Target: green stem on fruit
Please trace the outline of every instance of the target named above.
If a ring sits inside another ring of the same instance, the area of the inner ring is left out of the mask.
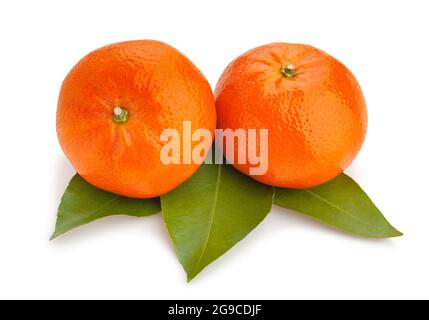
[[[125,123],[128,119],[129,112],[128,111],[128,110],[122,107],[118,106],[116,106],[113,110],[113,119],[116,123],[121,124]]]
[[[292,78],[297,74],[297,70],[295,69],[294,65],[290,64],[285,65],[281,66],[280,71],[280,73],[284,76],[288,78]]]

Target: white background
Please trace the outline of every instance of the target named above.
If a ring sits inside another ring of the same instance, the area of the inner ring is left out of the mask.
[[[44,1],[15,1],[0,1],[0,170],[0,298],[111,298],[172,299],[203,298],[274,298],[429,298],[429,237],[428,184],[429,48],[428,44],[429,6],[428,1],[236,1]],[[55,132],[56,103],[61,82],[71,67],[84,55],[96,48],[117,41],[149,38],[164,41],[181,50],[201,69],[213,87],[228,61],[250,48],[275,41],[307,43],[320,48],[340,59],[354,72],[365,93],[369,112],[369,131],[363,149],[347,172],[358,181],[393,224],[405,233],[404,237],[391,240],[364,240],[341,234],[299,215],[283,209],[274,209],[264,222],[243,241],[209,267],[189,284],[170,244],[160,216],[141,219],[126,217],[108,218],[76,230],[53,242],[47,241],[55,224],[56,209],[63,191],[74,172],[60,149]]]

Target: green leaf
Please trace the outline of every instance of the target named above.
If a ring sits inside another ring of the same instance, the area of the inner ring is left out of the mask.
[[[260,223],[271,209],[273,197],[273,188],[258,183],[252,179],[236,171],[229,165],[203,164],[200,168],[191,178],[174,190],[160,198],[164,220],[179,259],[185,270],[190,281],[208,265],[226,252],[242,239]]]
[[[358,236],[372,238],[385,238],[401,236],[403,234],[397,230],[387,221],[379,210],[356,182],[345,174],[338,175],[338,177],[327,183],[317,187],[309,189],[297,189],[275,188],[275,195],[274,204],[303,213],[321,222],[340,230]]]
[[[82,178],[76,174],[71,180],[62,198],[59,208],[55,230],[50,240],[52,240],[72,229],[101,218],[113,215],[126,215],[140,217],[151,215],[160,212],[160,206],[159,198],[143,199],[136,199],[124,197],[97,189]]]

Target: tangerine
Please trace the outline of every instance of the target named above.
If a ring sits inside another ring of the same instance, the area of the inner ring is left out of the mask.
[[[183,121],[191,121],[194,129],[203,128],[214,132],[216,124],[216,114],[213,94],[207,80],[192,62],[176,49],[162,42],[149,40],[138,40],[118,43],[106,46],[90,53],[74,66],[64,81],[59,96],[57,115],[57,132],[60,143],[66,155],[79,174],[91,184],[101,189],[124,196],[136,198],[156,197],[170,191],[191,176],[199,168],[199,163],[165,165],[160,158],[160,152],[163,146],[160,136],[164,129],[174,129],[182,135]]]
[[[367,113],[365,101],[360,87],[354,76],[341,62],[324,52],[309,45],[281,43],[272,43],[251,50],[241,55],[229,64],[219,79],[215,92],[218,127],[224,129],[268,129],[268,169],[265,174],[251,176],[256,180],[272,186],[294,188],[308,188],[322,184],[332,179],[346,169],[355,157],[363,144],[367,127]],[[228,159],[241,172],[249,174],[251,163],[235,163],[233,159]],[[237,159],[240,151],[236,143],[233,156]]]

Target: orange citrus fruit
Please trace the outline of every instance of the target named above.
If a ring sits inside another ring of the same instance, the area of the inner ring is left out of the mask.
[[[58,101],[57,122],[57,131],[60,143],[65,153],[79,174],[90,183],[101,189],[125,196],[139,198],[155,197],[170,191],[191,176],[199,168],[199,163],[165,165],[160,158],[160,152],[165,143],[160,141],[160,136],[164,129],[175,129],[181,136],[183,132],[183,121],[191,121],[193,129],[207,128],[213,134],[216,124],[216,114],[213,94],[206,79],[192,62],[181,53],[169,45],[156,41],[142,40],[117,43],[95,50],[83,58],[70,72],[63,83]]]
[[[365,101],[360,86],[351,72],[339,60],[316,48],[302,44],[272,43],[251,50],[241,55],[229,64],[218,82],[215,92],[218,126],[223,129],[268,129],[268,169],[265,174],[251,176],[255,179],[266,184],[280,187],[299,188],[314,187],[332,179],[348,167],[362,146],[365,137],[367,125],[367,113]],[[234,164],[235,168],[248,175],[251,165],[248,161],[243,164]],[[234,157],[238,157],[238,144],[235,144]]]

